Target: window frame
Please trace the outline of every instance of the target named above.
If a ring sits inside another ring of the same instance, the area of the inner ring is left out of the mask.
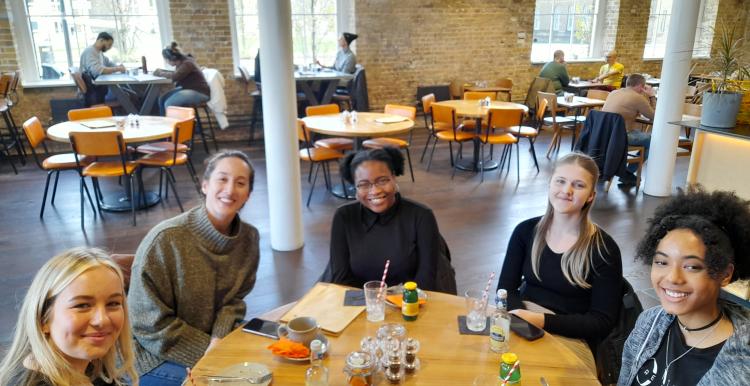
[[[713,35],[711,40],[711,44],[704,53],[696,54],[696,40],[699,38],[696,32],[693,45],[692,59],[710,59],[711,51],[713,43]],[[660,56],[646,56],[646,49],[648,38],[648,29],[650,26],[652,20],[649,7],[649,17],[646,34],[646,43],[645,41],[642,55],[642,59],[646,61],[663,60],[664,58],[664,53]],[[707,0],[700,0],[699,14],[698,16],[696,29],[698,29],[704,22],[706,4]],[[671,23],[671,9],[668,15]],[[650,7],[653,2],[659,0],[651,0]],[[716,24],[717,20],[714,20],[714,27]],[[717,2],[717,7],[720,5]]]
[[[70,86],[74,84],[73,80],[48,80],[42,79],[39,72],[40,68],[37,64],[32,39],[32,33],[30,19],[28,15],[26,1],[12,1],[8,2],[17,59],[19,67],[24,75],[21,80],[22,86],[28,88]],[[169,44],[173,39],[173,34],[169,4],[169,0],[154,0],[156,7],[161,39],[161,46],[163,47]]]
[[[354,26],[350,19],[351,12],[354,5],[350,0],[336,0],[336,29],[339,36],[344,32],[356,33]],[[234,78],[242,78],[238,68],[241,65],[240,58],[236,23],[235,22],[237,15],[234,2],[237,0],[227,0],[229,9],[230,25],[232,49],[233,72]],[[352,50],[356,52],[356,41],[352,45]]]
[[[566,62],[580,63],[601,61],[604,55],[597,55],[596,52],[603,52],[604,41],[605,41],[606,18],[607,2],[610,0],[595,0],[595,13],[592,13],[594,20],[591,32],[592,34],[588,57],[583,58],[571,59],[566,51]],[[552,58],[547,58],[543,60],[535,60],[531,57],[531,53],[535,44],[533,34],[536,23],[536,9],[535,9],[532,24],[532,39],[529,54],[529,59],[532,64],[541,64],[549,62]],[[552,15],[551,26],[552,31],[554,29],[555,17]],[[568,17],[568,23],[573,23],[575,18],[571,18],[569,12]]]

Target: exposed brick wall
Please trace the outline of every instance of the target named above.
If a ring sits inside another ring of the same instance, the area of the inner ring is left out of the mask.
[[[0,1],[0,71],[12,71],[16,69],[18,65],[17,62],[16,51],[14,45],[9,15],[5,1]]]

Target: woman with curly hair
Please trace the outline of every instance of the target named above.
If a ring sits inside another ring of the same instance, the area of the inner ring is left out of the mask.
[[[447,255],[447,247],[441,236],[432,210],[421,204],[405,198],[400,195],[396,177],[404,173],[404,158],[399,149],[386,147],[382,149],[373,149],[350,154],[342,160],[341,171],[344,179],[355,186],[357,202],[339,207],[334,216],[331,233],[330,260],[322,281],[360,287],[367,281],[380,280],[386,260],[391,260],[386,282],[390,285],[414,281],[423,289],[455,293],[455,278],[449,273],[445,278],[441,258]]]
[[[649,222],[649,229],[637,247],[637,259],[651,265],[651,281],[662,305],[645,311],[639,318],[625,345],[618,386],[722,385],[750,385],[750,311],[741,307],[719,299],[720,288],[734,280],[748,277],[750,254],[750,203],[729,192],[707,192],[699,188],[692,188],[686,192],[682,192],[658,208]]]

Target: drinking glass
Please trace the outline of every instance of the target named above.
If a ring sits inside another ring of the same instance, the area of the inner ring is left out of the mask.
[[[367,320],[371,322],[379,322],[384,320],[385,316],[385,300],[387,288],[383,288],[383,293],[380,295],[381,281],[369,281],[364,284],[364,290],[366,306]]]
[[[467,290],[465,294],[467,314],[466,317],[466,324],[468,329],[475,332],[482,331],[486,328],[487,317],[486,316],[486,311],[487,301],[483,299],[483,292],[478,290]]]

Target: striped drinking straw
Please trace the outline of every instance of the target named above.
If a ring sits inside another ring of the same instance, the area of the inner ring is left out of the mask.
[[[382,274],[380,289],[378,295],[378,301],[382,298],[385,287],[385,280],[387,276],[388,271],[390,262],[389,258],[385,264],[383,275]]]
[[[494,279],[495,274],[494,270],[493,272],[491,272],[482,296],[482,303],[486,305],[487,304],[489,295],[488,296],[489,290],[489,289]]]
[[[502,386],[506,386],[514,373],[519,366],[520,364],[520,360],[517,360],[514,364],[513,366],[504,379],[503,378]]]

